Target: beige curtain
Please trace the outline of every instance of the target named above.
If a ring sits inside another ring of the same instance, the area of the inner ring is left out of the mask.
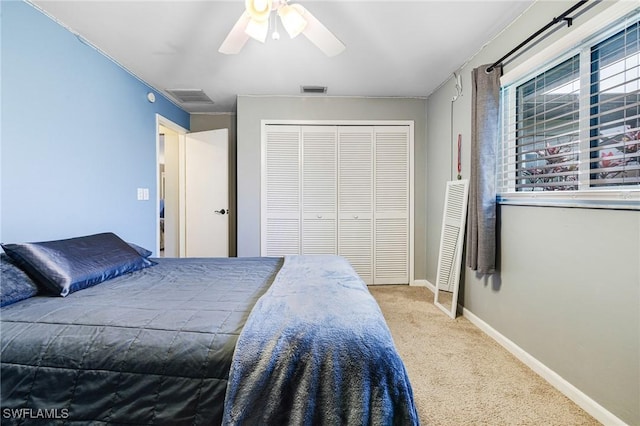
[[[497,66],[490,72],[485,72],[490,65],[484,65],[472,70],[472,124],[471,147],[471,166],[468,209],[466,263],[469,268],[482,274],[490,274],[496,272],[496,191],[495,187],[497,150],[499,133],[498,134],[500,76],[502,72],[501,66]]]

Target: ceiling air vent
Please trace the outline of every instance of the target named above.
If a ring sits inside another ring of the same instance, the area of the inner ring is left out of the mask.
[[[173,97],[181,103],[196,104],[212,104],[215,102],[205,94],[203,90],[197,89],[168,89],[167,92]]]
[[[301,86],[301,93],[308,94],[326,94],[327,92],[327,87],[325,86]]]

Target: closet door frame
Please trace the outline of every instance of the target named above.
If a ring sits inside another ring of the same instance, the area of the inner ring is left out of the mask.
[[[261,124],[261,223],[261,255],[264,256],[266,252],[266,220],[267,216],[266,207],[266,203],[262,202],[266,197],[266,152],[267,126],[271,125],[312,126],[407,126],[409,130],[409,231],[408,237],[409,243],[409,284],[414,286],[414,246],[415,242],[414,233],[414,223],[415,209],[414,205],[415,195],[414,174],[415,176],[414,142],[415,134],[414,125],[414,121],[410,120],[294,120],[272,119],[262,119]]]

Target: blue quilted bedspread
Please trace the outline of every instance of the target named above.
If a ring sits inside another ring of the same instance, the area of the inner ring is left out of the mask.
[[[269,286],[281,265],[282,259],[256,258],[232,259],[156,259],[159,265],[116,278],[64,297],[36,296],[1,309],[0,357],[2,425],[60,424],[69,425],[220,425],[228,374],[237,338],[254,304]]]
[[[419,422],[407,373],[394,345],[390,332],[377,304],[362,281],[345,259],[335,256],[295,256],[285,258],[285,262],[270,288],[257,302],[238,340],[229,378],[225,402],[223,425],[411,425]]]

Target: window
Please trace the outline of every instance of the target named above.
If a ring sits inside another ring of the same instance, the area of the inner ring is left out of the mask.
[[[640,15],[636,12],[632,18],[628,18],[605,36],[588,42],[546,67],[520,81],[503,87],[501,91],[501,147],[498,174],[499,199],[504,202],[517,199],[546,199],[573,203],[577,200],[590,206],[606,200],[606,206],[627,206],[640,209]]]
[[[639,23],[635,24],[591,48],[590,126],[591,170],[590,182],[592,186],[606,186],[636,185],[640,184],[640,55]]]

